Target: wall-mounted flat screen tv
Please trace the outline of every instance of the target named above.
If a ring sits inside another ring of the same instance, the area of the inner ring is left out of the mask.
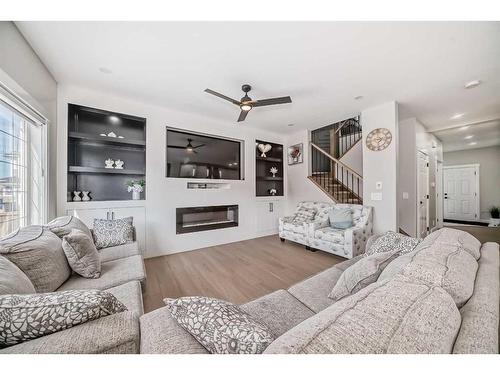
[[[210,135],[188,132],[176,129],[167,128],[166,176],[174,178],[239,180],[243,179],[242,173],[241,158],[243,146],[243,141],[218,137]]]

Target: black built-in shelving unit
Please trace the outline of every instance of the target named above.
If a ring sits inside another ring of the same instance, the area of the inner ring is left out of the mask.
[[[68,104],[68,164],[67,168],[68,184],[67,200],[72,202],[73,196],[72,191],[89,191],[93,201],[125,200],[131,199],[131,193],[127,192],[126,181],[133,179],[145,179],[146,157],[146,119],[140,117],[72,104]],[[114,160],[121,159],[124,163],[123,169],[105,169],[105,162],[109,158]],[[99,134],[109,134],[111,131],[122,138],[104,137]],[[141,196],[145,200],[145,191]]]
[[[256,196],[260,197],[265,196],[271,196],[269,191],[273,188],[277,190],[276,196],[283,196],[284,189],[283,158],[283,145],[260,140],[256,140],[255,148],[256,152]],[[266,157],[261,157],[261,153],[258,148],[258,144],[268,144],[272,146],[271,150],[266,153]],[[270,170],[274,165],[278,170],[275,178],[270,171]]]

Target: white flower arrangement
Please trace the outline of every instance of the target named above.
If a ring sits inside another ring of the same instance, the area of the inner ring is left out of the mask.
[[[275,176],[278,172],[278,169],[274,166],[270,168],[270,171],[272,175],[273,173],[273,177],[277,177]]]

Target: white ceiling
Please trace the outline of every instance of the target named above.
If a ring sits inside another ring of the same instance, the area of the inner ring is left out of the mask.
[[[490,121],[462,126],[435,132],[433,134],[441,140],[443,144],[443,151],[447,152],[454,151],[495,146],[500,146],[500,119]]]
[[[402,117],[417,116],[430,130],[500,117],[500,22],[315,22],[232,22],[16,22],[17,26],[59,82],[112,92],[186,112],[192,112],[222,121],[236,122],[239,110],[236,106],[202,92],[207,87],[237,99],[242,98],[241,85],[246,82],[253,86],[250,96],[254,99],[290,95],[294,103],[253,109],[242,126],[264,128],[280,132],[325,125],[357,113],[365,108],[394,99],[402,104]],[[467,90],[463,88],[464,82],[479,78],[483,82],[479,87]],[[455,113],[466,113],[459,121],[449,119]],[[100,68],[112,70],[111,74],[101,73]],[[360,94],[364,99],[353,100]],[[287,124],[296,124],[291,129]]]

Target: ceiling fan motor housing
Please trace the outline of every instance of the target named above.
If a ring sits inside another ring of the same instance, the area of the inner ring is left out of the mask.
[[[242,91],[246,93],[248,93],[251,89],[251,85],[247,84],[243,84],[242,87]]]

